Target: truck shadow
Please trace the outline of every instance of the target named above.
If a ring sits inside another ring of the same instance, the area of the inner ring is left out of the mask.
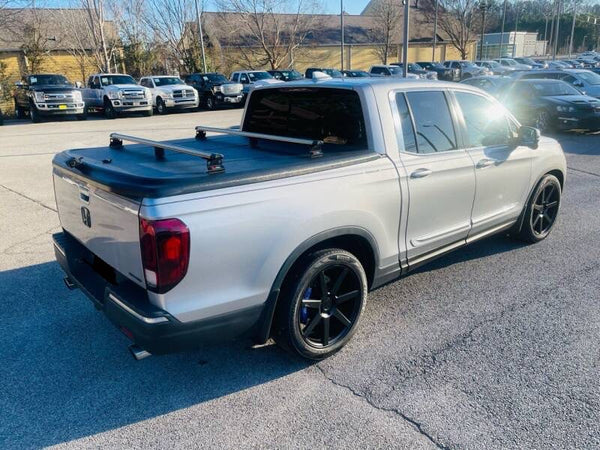
[[[0,408],[3,412],[0,428],[0,448],[28,448],[54,445],[117,428],[217,398],[280,378],[307,367],[308,363],[289,356],[274,345],[251,349],[250,341],[219,344],[189,353],[147,358],[139,362],[135,362],[127,350],[129,342],[79,291],[68,291],[62,283],[62,273],[57,263],[50,262],[22,268],[0,272],[0,296],[3,301],[3,325],[0,329],[0,378],[2,382]]]

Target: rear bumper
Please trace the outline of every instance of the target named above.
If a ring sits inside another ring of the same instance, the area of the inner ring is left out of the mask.
[[[109,319],[130,339],[144,349],[154,354],[165,354],[195,348],[204,343],[227,340],[254,334],[263,310],[263,305],[192,322],[181,322],[165,311],[149,303],[147,291],[129,280],[121,281],[116,284],[109,282],[92,267],[94,255],[69,234],[63,232],[52,235],[56,259],[70,280],[87,295],[97,308],[103,311]]]

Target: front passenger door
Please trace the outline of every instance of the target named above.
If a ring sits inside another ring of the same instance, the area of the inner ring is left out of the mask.
[[[395,105],[399,116],[397,134],[403,137],[400,147],[400,158],[406,172],[409,198],[405,240],[409,265],[416,265],[437,254],[463,244],[470,230],[471,212],[475,194],[475,178],[473,164],[466,152],[460,146],[450,110],[446,93],[441,91],[412,91],[396,94]]]
[[[496,101],[476,93],[456,90],[454,94],[463,118],[463,134],[468,153],[472,159],[475,167],[476,193],[472,216],[472,229],[469,235],[469,239],[482,236],[508,225],[518,218],[527,197],[530,183],[533,149],[516,144],[517,125],[507,116],[503,107]]]

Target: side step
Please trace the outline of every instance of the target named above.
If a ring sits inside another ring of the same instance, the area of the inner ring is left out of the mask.
[[[132,344],[129,346],[129,350],[132,355],[136,361],[139,361],[152,355],[151,354],[151,353],[143,349],[136,344]]]
[[[67,276],[66,275],[63,279],[65,286],[70,290],[74,290],[78,288],[76,284]]]

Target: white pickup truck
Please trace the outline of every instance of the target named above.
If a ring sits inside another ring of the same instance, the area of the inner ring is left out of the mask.
[[[565,158],[559,143],[520,123],[491,96],[473,87],[453,83],[389,78],[319,79],[258,87],[251,91],[240,129],[196,127],[196,138],[170,143],[113,133],[107,147],[71,150],[56,155],[53,161],[53,179],[62,232],[54,235],[55,256],[66,273],[66,286],[80,289],[134,342],[130,348],[136,358],[194,347],[208,340],[250,336],[262,344],[270,338],[305,357],[319,360],[340,349],[353,336],[366,306],[367,292],[395,279],[435,257],[496,233],[509,233],[531,243],[547,238],[557,219],[566,173]]]
[[[106,73],[92,75],[88,78],[87,87],[82,89],[82,96],[85,103],[85,113],[93,111],[102,111],[107,119],[115,119],[120,114],[128,112],[140,112],[144,115],[149,116],[153,115],[152,95],[149,89],[138,85],[131,76],[122,74],[111,74]]]

